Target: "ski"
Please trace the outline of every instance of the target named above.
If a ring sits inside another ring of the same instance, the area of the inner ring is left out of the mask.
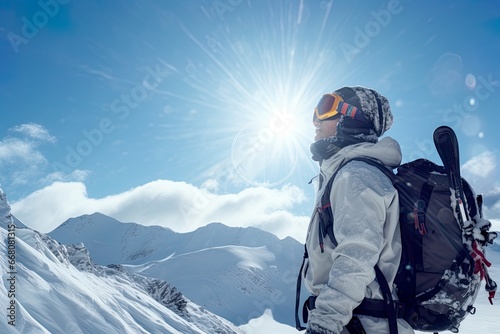
[[[455,133],[452,128],[445,126],[439,126],[434,132],[433,137],[435,146],[442,161],[447,174],[449,175],[450,185],[453,192],[454,190],[455,199],[458,205],[457,211],[458,219],[463,229],[465,227],[465,223],[469,220],[464,204],[464,195],[460,170],[459,144]]]
[[[470,226],[464,224],[469,220],[464,205],[464,195],[460,170],[459,149],[458,141],[455,132],[449,126],[440,126],[434,132],[433,137],[436,148],[440,156],[447,174],[449,175],[450,185],[452,193],[454,192],[457,205],[455,208],[459,221],[463,230],[467,230]],[[491,264],[486,259],[483,252],[478,249],[476,241],[473,241],[469,247],[470,252],[475,262],[474,274],[480,274],[480,279],[485,278],[485,290],[489,293],[488,300],[492,305],[497,288],[496,282],[492,280],[488,272],[488,268]],[[480,198],[478,204],[479,210],[481,210],[482,198]],[[468,238],[474,238],[470,234]]]

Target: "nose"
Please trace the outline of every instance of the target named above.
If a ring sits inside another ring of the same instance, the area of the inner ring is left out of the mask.
[[[313,122],[314,127],[318,128],[319,126],[320,128],[321,122],[319,119],[315,118],[314,117]]]

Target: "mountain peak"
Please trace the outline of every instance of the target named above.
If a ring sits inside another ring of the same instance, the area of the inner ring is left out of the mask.
[[[62,228],[68,228],[69,226],[73,226],[85,224],[87,227],[95,224],[104,225],[120,224],[119,221],[109,216],[103,214],[99,212],[95,212],[91,214],[86,214],[76,217],[68,219],[56,228],[50,233]]]

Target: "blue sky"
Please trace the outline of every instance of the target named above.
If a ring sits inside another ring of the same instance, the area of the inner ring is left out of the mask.
[[[313,137],[312,109],[321,95],[348,84],[375,88],[390,100],[396,122],[387,134],[400,142],[405,162],[421,156],[439,162],[432,144],[432,131],[439,125],[452,126],[459,137],[464,174],[475,181],[476,190],[485,194],[491,219],[500,220],[500,172],[497,165],[500,88],[500,10],[495,1],[265,1],[237,0],[193,1],[94,1],[80,2],[68,0],[12,1],[0,1],[0,111],[0,182],[13,207],[13,213],[33,227],[48,232],[71,216],[99,211],[127,221],[168,226],[177,231],[187,231],[215,220],[234,226],[256,225],[282,236],[289,235],[299,238],[305,231],[314,196],[308,183],[318,168],[310,159],[309,146]]]

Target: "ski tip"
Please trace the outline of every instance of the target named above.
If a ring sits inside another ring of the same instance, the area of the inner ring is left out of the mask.
[[[434,134],[434,135],[438,135],[444,133],[454,133],[454,131],[451,127],[444,125],[442,125],[435,129]]]
[[[436,128],[433,134],[433,138],[436,145],[441,144],[450,140],[451,139],[455,141],[456,141],[456,135],[454,131],[451,127],[444,125],[437,128]]]

